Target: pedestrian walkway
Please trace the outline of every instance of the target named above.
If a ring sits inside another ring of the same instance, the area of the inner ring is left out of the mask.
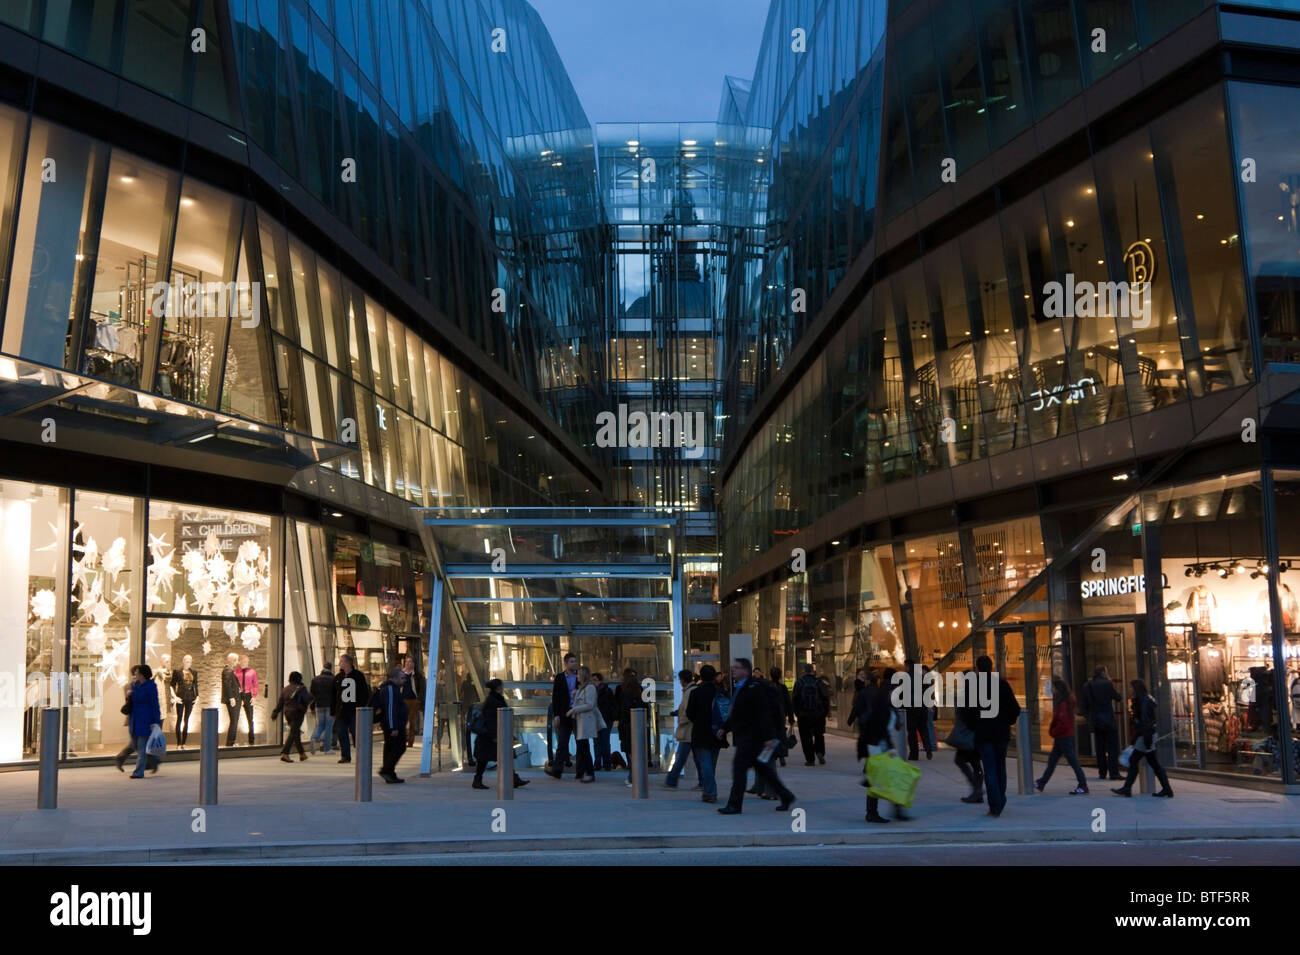
[[[1047,793],[1017,797],[1013,788],[1003,817],[988,818],[985,806],[961,804],[966,786],[947,749],[918,764],[924,773],[910,821],[871,826],[863,821],[865,795],[852,741],[828,736],[827,766],[805,767],[797,757],[779,772],[798,797],[803,816],[774,812],[775,803],[747,795],[743,815],[724,817],[692,791],[693,770],[676,791],[663,788],[663,775],[652,775],[649,800],[633,800],[623,772],[600,773],[594,786],[549,779],[539,770],[521,770],[532,782],[507,803],[496,799],[494,771],[486,777],[492,791],[472,791],[468,775],[450,772],[419,779],[411,753],[403,761],[406,784],[390,785],[375,777],[373,803],[353,803],[353,768],[326,756],[288,765],[273,756],[221,761],[221,805],[209,808],[197,825],[198,763],[164,763],[160,774],[135,781],[109,767],[64,768],[59,775],[59,810],[36,811],[36,772],[0,773],[0,864],[114,863],[216,858],[597,848],[831,844],[918,844],[1300,837],[1300,799],[1282,795],[1175,779],[1176,799],[1118,798],[1093,778],[1091,796],[1066,796],[1066,777],[1055,778]],[[718,782],[723,802],[730,777],[730,750],[723,750]],[[1096,808],[1105,810],[1105,831],[1094,831]]]

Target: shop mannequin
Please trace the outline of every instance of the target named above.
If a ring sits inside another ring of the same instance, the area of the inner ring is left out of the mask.
[[[176,742],[182,752],[186,747],[188,732],[188,720],[198,695],[197,675],[192,668],[193,656],[187,653],[183,658],[181,667],[172,671],[170,675],[170,698],[176,710]]]
[[[223,669],[221,677],[222,683],[222,700],[227,710],[229,719],[226,742],[227,746],[235,746],[238,726],[238,719],[240,708],[240,686],[235,675],[235,670],[239,661],[238,655],[232,652],[226,655],[226,665]]]
[[[239,687],[239,700],[245,715],[248,726],[248,745],[253,746],[255,742],[255,731],[253,719],[253,700],[256,696],[258,691],[258,676],[256,671],[250,667],[248,655],[241,655],[239,659],[239,665],[234,670],[234,674]]]

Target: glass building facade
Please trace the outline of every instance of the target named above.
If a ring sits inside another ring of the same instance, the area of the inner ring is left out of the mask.
[[[591,424],[600,402],[600,208],[590,127],[537,15],[526,3],[184,2],[38,0],[0,6],[0,322],[0,540],[10,561],[0,651],[14,700],[0,729],[0,762],[35,758],[42,705],[62,706],[61,755],[109,756],[123,745],[122,689],[135,662],[152,666],[165,704],[191,685],[196,709],[219,704],[228,654],[258,674],[250,712],[221,710],[221,730],[236,722],[240,742],[278,743],[281,727],[267,719],[288,672],[312,673],[350,649],[376,682],[407,651],[425,668],[433,569],[419,540],[412,508],[600,503],[604,489]],[[164,729],[178,744],[200,716],[168,707]],[[453,698],[456,647],[443,640],[441,700]]]
[[[1103,663],[1127,695],[1127,679],[1143,678],[1159,697],[1168,763],[1182,769],[1295,781],[1290,688],[1300,680],[1300,636],[1289,579],[1300,545],[1294,537],[1294,342],[1300,256],[1293,198],[1300,158],[1291,116],[1300,84],[1296,4],[1224,8],[1204,3],[838,3],[773,3],[745,122],[770,134],[766,239],[758,256],[746,256],[746,304],[725,361],[756,376],[730,375],[722,472],[723,632],[751,633],[760,663],[814,662],[834,686],[838,726],[844,727],[855,669],[917,662],[948,671],[989,652],[1030,709],[1035,741],[1047,748],[1052,676],[1076,689]],[[791,31],[807,27],[807,51],[791,53]],[[1146,284],[1147,306],[1114,295]],[[791,308],[795,288],[804,292],[807,313]],[[1258,65],[1286,60],[1290,73]]]

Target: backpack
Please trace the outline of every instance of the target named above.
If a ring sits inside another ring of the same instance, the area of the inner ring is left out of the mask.
[[[476,736],[487,734],[487,722],[482,709],[482,704],[476,703],[471,705],[468,726],[470,733]]]
[[[823,700],[819,684],[814,679],[809,679],[801,682],[799,693],[800,709],[808,715],[819,716],[823,714]]]
[[[713,700],[711,725],[715,735],[723,726],[728,718],[731,701],[725,693],[716,692]]]

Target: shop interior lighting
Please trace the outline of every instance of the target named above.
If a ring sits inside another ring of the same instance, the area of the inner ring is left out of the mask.
[[[1221,578],[1226,578],[1233,574],[1245,574],[1251,565],[1254,569],[1249,571],[1252,580],[1267,576],[1270,572],[1270,567],[1265,559],[1248,557],[1202,562],[1196,562],[1185,565],[1184,576],[1200,578],[1208,573],[1216,575]],[[1277,568],[1279,573],[1286,573],[1290,568],[1289,561],[1280,561]]]

